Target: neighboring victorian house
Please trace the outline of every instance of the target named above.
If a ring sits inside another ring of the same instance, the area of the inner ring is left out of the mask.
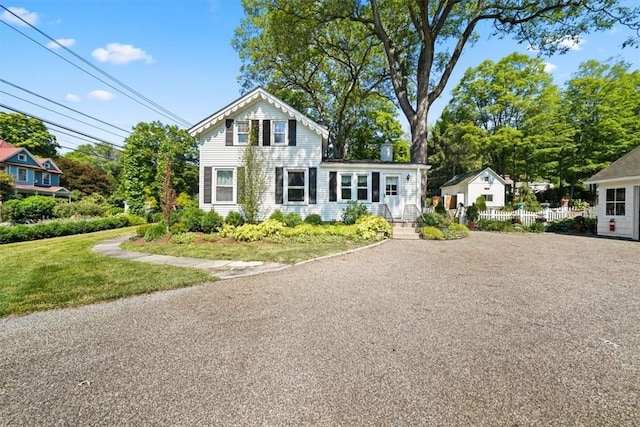
[[[0,170],[12,175],[14,180],[14,190],[15,194],[34,195],[44,195],[56,197],[68,197],[71,193],[65,188],[60,186],[60,176],[63,174],[53,161],[47,158],[35,158],[25,147],[16,147],[6,141],[0,140]]]
[[[505,180],[489,167],[467,173],[457,175],[445,182],[441,188],[441,193],[442,199],[447,209],[453,209],[457,207],[460,202],[466,206],[471,205],[480,196],[484,197],[488,208],[500,208],[505,206]]]
[[[325,127],[315,122],[263,89],[259,88],[250,92],[193,126],[188,132],[200,143],[199,207],[207,211],[213,209],[223,216],[232,211],[239,211],[238,194],[240,188],[238,176],[242,173],[242,154],[252,135],[257,136],[257,147],[264,155],[266,163],[266,191],[263,202],[264,218],[276,209],[285,213],[296,212],[304,218],[310,214],[319,214],[324,221],[340,220],[348,201],[359,201],[366,205],[370,213],[380,214],[392,220],[413,219],[421,210],[421,172],[430,168],[425,164],[394,163],[391,145],[384,147],[379,161],[350,161],[327,158],[329,133]]]
[[[596,207],[596,213],[598,221],[597,228],[597,235],[626,238],[640,240],[640,147],[637,147],[605,168],[588,179],[585,183],[597,185],[598,189],[598,203]]]

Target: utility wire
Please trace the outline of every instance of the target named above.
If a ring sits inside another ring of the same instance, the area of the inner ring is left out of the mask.
[[[192,127],[191,123],[171,112],[133,89],[80,56],[19,16],[4,6],[0,4],[0,8],[5,10],[24,23],[80,60],[94,69],[107,77],[143,100],[157,108],[157,110],[145,104],[118,88],[94,75],[60,55],[16,28],[10,25],[4,21],[0,21],[7,26],[70,64],[87,74],[95,78],[113,89],[145,107],[150,109],[175,122],[187,127]]]
[[[52,112],[71,119],[78,122],[89,126],[99,130],[103,131],[120,138],[124,138],[122,136],[110,131],[96,126],[90,123],[80,120],[68,115],[59,112],[44,106],[40,105],[36,103],[4,91],[0,90],[0,92],[7,95],[38,107]]]
[[[73,112],[101,123],[123,132],[129,135],[131,132],[99,119],[81,112],[45,97],[15,84],[0,78],[0,82],[4,83],[18,89],[28,93],[32,95],[45,100],[56,105],[64,108]]]
[[[43,122],[63,129],[85,137],[90,138],[97,141],[102,142],[117,148],[122,149],[122,147],[114,143],[106,141],[101,138],[96,137],[70,128],[41,118],[36,116],[8,106],[4,104],[0,103],[0,107],[7,109],[11,111],[25,115],[39,120]]]

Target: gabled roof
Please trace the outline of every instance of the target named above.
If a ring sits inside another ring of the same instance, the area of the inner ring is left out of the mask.
[[[37,159],[38,162],[43,168],[49,172],[62,174],[62,172],[57,166],[52,159],[48,158],[41,158]],[[45,163],[46,163],[49,162],[50,166],[51,167],[45,167]]]
[[[16,147],[9,143],[3,140],[0,140],[0,162],[5,160],[22,151],[26,151],[27,150],[21,147]]]
[[[503,185],[507,182],[489,167],[486,167],[481,169],[471,172],[459,174],[455,176],[443,184],[441,188],[452,186],[464,183],[468,184],[483,173],[483,172],[487,171],[497,178]]]
[[[314,131],[321,136],[328,137],[329,132],[327,128],[313,121],[281,100],[272,95],[260,87],[258,87],[215,113],[196,124],[188,130],[190,135],[196,137],[208,129],[226,119],[235,113],[249,107],[260,100],[264,100],[307,127]]]
[[[614,162],[606,168],[600,171],[584,182],[587,183],[596,183],[610,180],[614,180],[624,178],[640,178],[640,146],[634,149]]]

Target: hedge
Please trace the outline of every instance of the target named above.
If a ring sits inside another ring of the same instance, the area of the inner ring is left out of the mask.
[[[42,239],[70,235],[81,234],[110,229],[122,228],[130,225],[134,225],[130,217],[126,215],[121,215],[113,217],[104,218],[93,220],[66,222],[57,221],[32,225],[19,225],[7,227],[0,227],[0,244],[37,240]]]

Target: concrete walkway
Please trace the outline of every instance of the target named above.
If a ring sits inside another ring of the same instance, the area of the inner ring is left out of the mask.
[[[120,245],[131,237],[125,236],[118,238],[104,241],[93,247],[92,251],[97,254],[140,262],[202,269],[208,272],[212,275],[221,279],[225,279],[252,275],[270,271],[277,271],[290,267],[290,265],[270,262],[252,261],[247,262],[241,261],[219,260],[210,260],[197,258],[179,257],[164,255],[159,255],[141,252],[135,252],[123,250]]]

